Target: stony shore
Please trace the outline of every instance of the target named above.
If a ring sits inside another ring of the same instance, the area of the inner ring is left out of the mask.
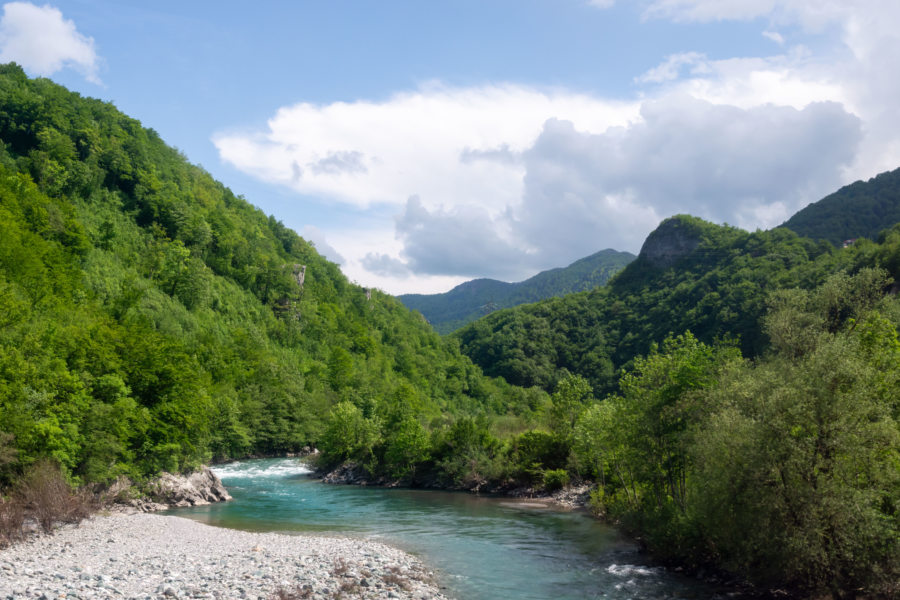
[[[293,592],[292,598],[330,599],[343,598],[408,598],[413,599],[444,598],[431,580],[431,575],[418,559],[395,548],[367,540],[347,538],[248,532],[212,527],[184,518],[145,513],[127,514],[116,513],[94,517],[77,525],[63,526],[52,535],[34,536],[26,541],[0,551],[0,599],[76,599],[95,598],[163,599],[180,598],[235,599],[274,599],[279,590]]]

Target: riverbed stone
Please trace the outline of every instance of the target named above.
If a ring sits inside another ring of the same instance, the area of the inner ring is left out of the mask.
[[[430,574],[418,559],[390,546],[364,539],[252,533],[212,527],[183,518],[143,513],[96,516],[80,524],[61,527],[53,536],[37,536],[0,551],[0,598],[129,598],[137,600],[166,600],[174,598],[272,598],[279,589],[290,591],[305,587],[312,597],[329,597],[343,585],[356,586],[352,596],[365,599],[393,597],[404,598],[444,598],[430,580]],[[400,572],[408,582],[408,589],[386,584],[381,577]]]

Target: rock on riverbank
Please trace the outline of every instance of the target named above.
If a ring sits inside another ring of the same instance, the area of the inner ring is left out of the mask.
[[[109,497],[117,498],[116,504],[145,512],[151,512],[172,507],[184,507],[202,505],[231,500],[230,496],[219,478],[205,465],[191,474],[177,475],[164,472],[145,486],[144,494],[136,498],[130,496],[133,483],[126,478],[118,480],[108,492]]]
[[[78,526],[64,526],[51,536],[39,536],[0,552],[0,599],[54,598],[90,598],[169,599],[178,598],[235,599],[242,598],[269,599],[280,589],[299,593],[296,597],[319,599],[347,597],[364,598],[444,598],[430,581],[431,575],[417,559],[395,548],[367,540],[246,532],[213,527],[179,517],[139,513],[96,516]]]

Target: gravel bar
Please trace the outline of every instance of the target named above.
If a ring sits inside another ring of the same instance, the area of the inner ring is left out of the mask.
[[[209,526],[185,518],[141,513],[96,516],[76,526],[63,526],[52,535],[38,536],[0,551],[0,599],[46,599],[123,598],[147,600],[182,598],[229,599],[273,599],[278,589],[294,592],[293,598],[328,599],[376,598],[445,599],[432,580],[432,575],[418,559],[398,549],[380,543],[361,539],[246,532]]]

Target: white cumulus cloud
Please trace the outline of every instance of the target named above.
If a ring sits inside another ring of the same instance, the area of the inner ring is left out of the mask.
[[[27,71],[42,76],[49,76],[66,67],[74,68],[83,74],[88,81],[99,84],[98,67],[99,60],[94,47],[94,40],[79,33],[71,20],[66,20],[58,9],[48,5],[40,6],[24,2],[11,2],[3,5],[3,15],[0,19],[0,62],[17,62]]]
[[[802,110],[768,105],[748,109],[714,104],[686,96],[672,96],[644,104],[642,111],[643,120],[630,127],[601,134],[580,133],[570,122],[549,121],[536,145],[526,154],[527,175],[524,201],[515,213],[518,235],[536,245],[545,263],[561,265],[606,245],[634,251],[660,219],[678,213],[689,213],[718,222],[726,222],[751,229],[778,225],[797,209],[833,190],[840,182],[841,168],[853,160],[861,135],[860,120],[835,103],[814,103]]]
[[[219,133],[213,139],[222,159],[249,174],[290,187],[296,191],[362,207],[377,204],[404,205],[409,196],[418,195],[427,206],[434,207],[467,199],[501,208],[521,195],[522,167],[509,158],[529,147],[537,137],[545,120],[552,117],[566,118],[593,132],[624,123],[637,116],[637,104],[604,100],[579,94],[559,91],[543,91],[517,85],[496,85],[473,88],[451,88],[433,83],[413,92],[399,94],[380,102],[364,101],[318,105],[304,103],[279,109],[264,131]]]

